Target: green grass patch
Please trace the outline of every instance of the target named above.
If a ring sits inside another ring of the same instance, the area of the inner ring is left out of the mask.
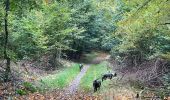
[[[98,78],[100,78],[101,81],[102,75],[105,73],[107,73],[112,70],[110,68],[108,71],[107,66],[107,62],[103,62],[101,63],[96,65],[92,65],[88,70],[84,76],[81,80],[79,89],[86,91],[86,92],[93,91],[93,85],[92,85],[94,80]],[[101,89],[104,87],[102,86],[107,86],[110,81],[111,80],[107,80],[103,82],[102,81],[102,85]]]
[[[79,70],[79,66],[78,64],[74,64],[73,66],[62,70],[59,72],[53,75],[48,75],[50,76],[44,77],[42,78],[41,81],[43,83],[45,87],[52,88],[60,88],[60,89],[64,88],[64,87],[69,85],[69,84],[75,77],[80,71]]]

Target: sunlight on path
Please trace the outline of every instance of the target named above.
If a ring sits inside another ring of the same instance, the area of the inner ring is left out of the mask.
[[[67,89],[66,88],[66,92],[73,94],[76,92],[79,85],[82,77],[83,77],[90,66],[91,65],[86,65],[88,64],[84,65],[83,69],[81,71],[77,76],[71,83]]]

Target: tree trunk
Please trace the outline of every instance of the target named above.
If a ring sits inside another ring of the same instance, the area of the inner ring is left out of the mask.
[[[53,56],[53,66],[51,67],[56,68],[57,64],[56,62],[57,58],[57,52],[59,52],[55,50]]]
[[[10,59],[7,54],[8,39],[8,34],[9,36],[8,29],[8,18],[9,4],[9,0],[6,0],[5,5],[5,20],[4,18],[5,22],[5,37],[4,50],[4,58],[6,61],[6,66],[5,70],[4,79],[5,82],[9,81],[9,75],[11,71],[10,68]]]

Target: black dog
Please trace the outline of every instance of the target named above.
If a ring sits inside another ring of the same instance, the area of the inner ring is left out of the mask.
[[[99,88],[100,90],[101,82],[101,81],[97,79],[93,81],[93,85],[94,91],[95,93]]]
[[[102,77],[102,81],[108,79],[106,78],[112,79],[112,77],[116,77],[117,76],[116,72],[114,75],[111,73],[107,74],[104,74]]]
[[[83,67],[83,64],[81,64],[79,65],[80,71],[81,71]]]

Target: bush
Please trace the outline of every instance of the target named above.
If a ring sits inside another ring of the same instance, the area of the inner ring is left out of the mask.
[[[17,94],[22,95],[26,95],[27,93],[27,91],[22,89],[17,89],[16,92]]]
[[[24,82],[23,85],[25,88],[27,90],[33,93],[34,92],[38,91],[37,90],[35,86],[33,86],[33,84],[28,82]]]
[[[28,82],[25,82],[21,84],[21,88],[16,90],[16,93],[20,95],[25,95],[31,92],[32,93],[36,92],[37,90],[37,89],[32,83]]]

